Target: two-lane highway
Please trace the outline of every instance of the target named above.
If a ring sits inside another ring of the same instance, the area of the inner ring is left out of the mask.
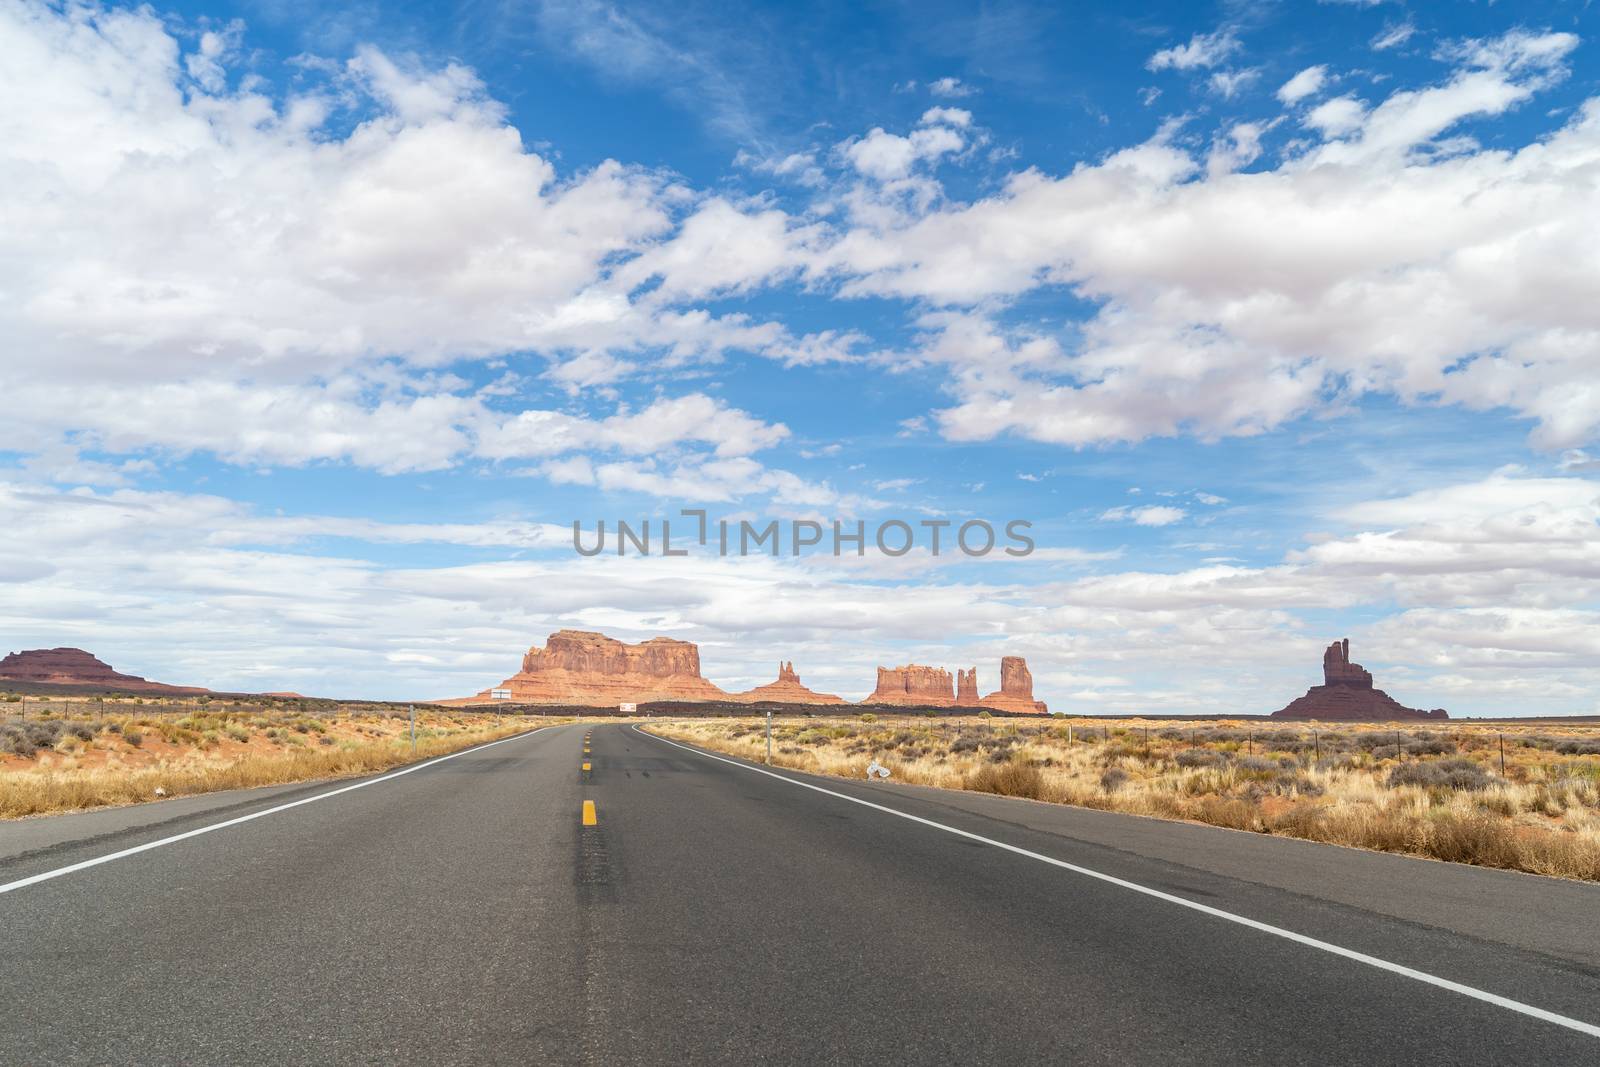
[[[1600,1058],[1600,974],[1595,887],[1513,875],[1461,868],[1004,800],[769,772],[612,724],[549,728],[314,801],[77,870],[72,865],[344,787],[328,785],[185,809],[168,823],[102,812],[0,826],[0,888],[55,871],[69,872],[0,894],[0,1060],[9,1063],[631,1063],[1076,1062],[1105,1063],[1592,1062]],[[1263,871],[1246,844],[1309,871],[1349,871],[1324,889]],[[1438,909],[1415,906],[1425,892],[1437,892]]]

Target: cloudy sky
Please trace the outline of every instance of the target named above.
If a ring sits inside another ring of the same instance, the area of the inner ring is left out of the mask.
[[[77,644],[136,674],[221,688],[412,698],[465,694],[510,674],[525,648],[562,626],[699,641],[707,676],[731,689],[770,681],[783,657],[814,687],[863,697],[878,663],[976,664],[988,692],[1003,653],[1027,656],[1040,698],[1070,712],[1266,713],[1320,679],[1320,648],[1340,636],[1401,702],[1466,714],[1600,714],[1600,14],[1584,2],[1100,4],[669,5],[590,2],[323,5],[300,0],[123,7],[0,1],[0,650]],[[1039,551],[1026,557],[582,557],[571,550],[572,521],[659,519],[695,507],[732,519],[1031,521]]]

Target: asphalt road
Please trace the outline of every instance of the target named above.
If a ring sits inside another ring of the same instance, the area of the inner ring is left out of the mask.
[[[292,787],[0,825],[0,1064],[469,1063],[1600,1063],[1600,887],[988,797],[762,772],[610,724],[550,728],[347,789],[348,782]],[[86,867],[76,865],[259,812],[271,813]],[[583,737],[592,729],[591,773],[581,772]]]

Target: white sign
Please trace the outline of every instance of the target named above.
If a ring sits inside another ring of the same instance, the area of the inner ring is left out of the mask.
[[[624,714],[633,714],[637,713],[637,703],[623,702],[619,704],[619,713]]]
[[[511,692],[509,688],[496,688],[491,690],[491,698],[498,700],[506,700],[511,698]]]

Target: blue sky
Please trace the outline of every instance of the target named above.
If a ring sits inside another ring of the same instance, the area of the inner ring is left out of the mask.
[[[1587,4],[1327,4],[674,6],[613,4],[0,6],[0,174],[13,194],[0,213],[0,378],[10,414],[0,453],[0,642],[14,648],[76,643],[137,674],[220,687],[419,699],[474,691],[510,673],[524,648],[563,626],[700,641],[708,677],[732,689],[762,683],[788,658],[812,686],[862,697],[878,663],[977,664],[986,692],[1004,654],[1024,655],[1052,708],[1085,712],[1270,712],[1317,680],[1320,647],[1340,636],[1400,701],[1464,714],[1599,713],[1600,325],[1592,295],[1600,278],[1600,68]],[[661,518],[690,506],[737,519],[1029,519],[1041,551],[1026,560],[578,559],[564,530],[573,520]]]

